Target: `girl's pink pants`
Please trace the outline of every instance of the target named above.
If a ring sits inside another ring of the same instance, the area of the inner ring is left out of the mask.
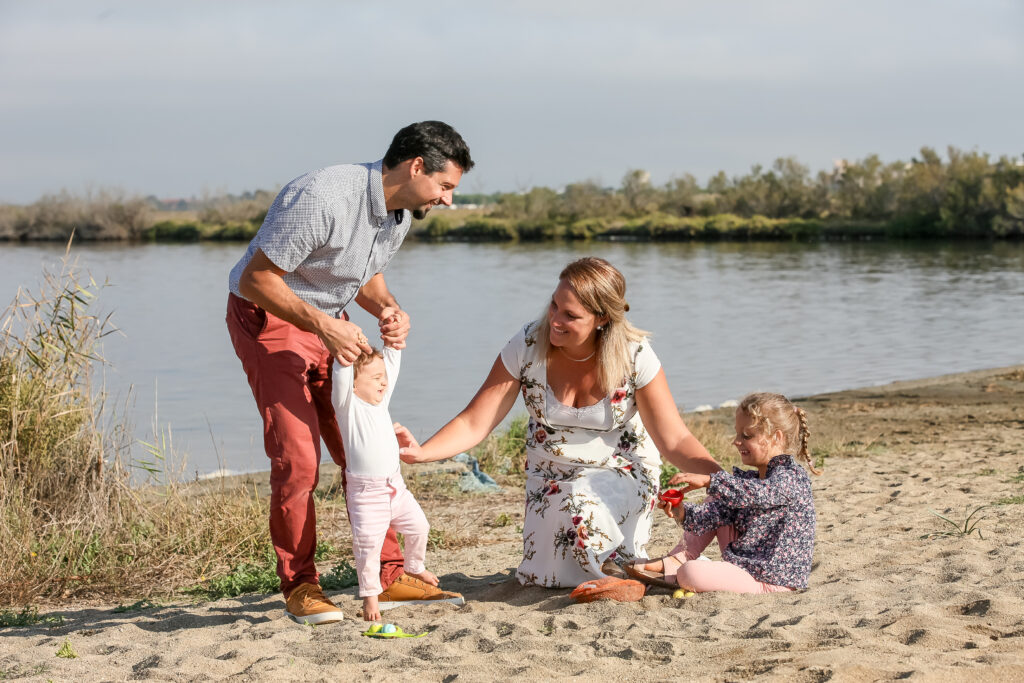
[[[727,525],[699,536],[686,531],[680,543],[668,553],[678,560],[686,559],[676,573],[679,586],[697,592],[723,591],[737,593],[768,593],[792,591],[792,588],[774,585],[758,581],[744,569],[732,563],[721,561],[695,561],[716,536],[722,550],[738,537],[733,526]]]
[[[387,477],[360,475],[347,472],[345,489],[347,506],[353,535],[353,550],[359,585],[359,597],[375,596],[382,592],[380,580],[380,554],[389,528],[405,536],[405,572],[417,575],[425,570],[424,562],[429,526],[421,507],[406,487],[400,473],[396,471],[394,475]]]

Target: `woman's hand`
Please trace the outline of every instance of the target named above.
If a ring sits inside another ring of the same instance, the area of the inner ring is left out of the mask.
[[[684,495],[689,492],[695,490],[708,487],[712,478],[706,474],[698,474],[681,472],[674,475],[670,478],[668,483],[671,485],[686,484],[685,488],[681,490]]]
[[[399,452],[400,458],[403,462],[411,464],[425,462],[426,458],[419,443],[413,436],[410,431],[399,423],[395,422],[393,425],[399,445]]]

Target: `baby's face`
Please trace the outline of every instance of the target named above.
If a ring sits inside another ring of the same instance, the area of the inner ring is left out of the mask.
[[[363,366],[354,381],[354,391],[356,396],[369,403],[377,405],[383,400],[388,384],[384,361],[380,358],[376,357]]]

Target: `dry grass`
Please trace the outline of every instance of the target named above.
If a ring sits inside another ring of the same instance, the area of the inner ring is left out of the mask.
[[[62,272],[47,277],[40,295],[32,297],[20,292],[0,322],[0,577],[0,605],[25,604],[35,600],[93,596],[146,596],[162,594],[226,572],[239,563],[263,555],[267,544],[266,501],[253,489],[226,486],[215,495],[192,495],[172,476],[174,453],[154,445],[156,459],[144,468],[145,483],[132,487],[132,474],[141,471],[126,458],[131,444],[130,427],[105,404],[103,395],[95,392],[91,381],[101,338],[114,331],[109,318],[98,318],[89,311],[101,287],[89,279],[80,277],[67,259]]]
[[[65,190],[53,195],[46,195],[33,204],[23,207],[5,206],[0,208],[0,239],[68,240],[73,233],[86,240],[119,240],[140,238],[152,222],[150,205],[142,197],[128,196],[123,191],[109,188],[87,192],[84,197],[74,196]]]

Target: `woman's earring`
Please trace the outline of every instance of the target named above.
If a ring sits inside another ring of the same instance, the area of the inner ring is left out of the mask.
[[[602,325],[598,325],[596,329],[599,332],[603,330],[603,326]]]

